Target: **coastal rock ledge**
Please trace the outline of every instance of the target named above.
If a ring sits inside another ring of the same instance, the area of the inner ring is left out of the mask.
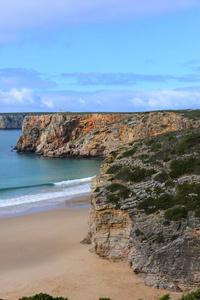
[[[38,115],[29,115],[25,117],[22,127],[23,135],[18,139],[16,148],[18,152],[35,152],[36,154],[51,157],[99,157],[103,158],[118,147],[129,142],[150,136],[161,134],[166,132],[179,130],[193,126],[196,126],[196,121],[192,120],[181,114],[170,112],[153,112],[151,113],[114,114],[69,114],[65,113]]]

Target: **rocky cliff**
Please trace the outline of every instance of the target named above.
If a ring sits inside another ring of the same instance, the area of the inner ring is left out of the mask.
[[[183,291],[200,286],[200,135],[199,122],[196,122],[197,129],[191,129],[168,133],[135,141],[121,147],[116,151],[111,152],[102,165],[100,174],[92,180],[92,208],[90,212],[89,233],[87,238],[92,242],[94,251],[99,255],[112,261],[123,261],[129,264],[134,272],[142,276],[145,284],[159,288],[165,288],[177,291]]]
[[[3,114],[1,115],[0,116],[0,129],[20,129],[22,128],[22,124],[25,116],[27,115],[25,114]]]
[[[151,112],[153,113],[117,114],[79,114],[74,115],[68,114],[63,114],[26,116],[22,125],[23,134],[19,139],[17,143],[17,148],[18,152],[37,152],[35,154],[52,157],[104,157],[121,145],[125,144],[131,141],[171,131],[179,130],[194,126],[196,121],[189,119],[183,115],[170,112]]]

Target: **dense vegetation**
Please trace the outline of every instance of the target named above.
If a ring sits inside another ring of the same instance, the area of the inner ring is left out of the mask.
[[[127,145],[126,150],[120,151],[110,153],[110,164],[106,174],[109,175],[108,181],[112,181],[112,184],[107,186],[107,191],[106,200],[116,204],[116,209],[120,208],[124,200],[129,198],[135,196],[134,190],[134,186],[142,182],[150,182],[149,186],[146,190],[146,196],[139,198],[135,197],[137,201],[137,208],[147,214],[154,213],[163,210],[166,220],[173,221],[187,218],[188,212],[193,211],[195,216],[200,218],[200,184],[198,179],[192,181],[179,182],[179,177],[190,175],[196,176],[200,175],[200,130],[191,128],[183,131],[167,133],[142,140],[132,142]]]

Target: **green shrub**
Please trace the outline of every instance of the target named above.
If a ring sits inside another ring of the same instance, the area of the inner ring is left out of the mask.
[[[147,140],[146,139],[145,143],[148,147],[149,146],[153,144],[154,143],[154,139],[152,138]]]
[[[151,147],[151,151],[156,152],[157,151],[161,148],[161,144],[160,143],[156,143]]]
[[[200,208],[199,208],[195,210],[195,217],[199,218],[200,220]]]
[[[138,229],[135,230],[135,235],[138,236],[144,236],[144,233]]]
[[[197,289],[196,291],[189,293],[185,295],[181,295],[183,296],[179,299],[181,300],[199,300],[200,298],[200,289]]]
[[[47,294],[41,293],[39,294],[37,294],[31,297],[23,297],[18,300],[69,300],[68,298],[58,297],[55,298]]]
[[[115,178],[120,180],[125,181],[141,182],[141,181],[146,179],[156,172],[154,169],[144,169],[137,167],[133,169],[133,171],[129,170],[131,169],[127,167],[124,167],[115,177]]]
[[[138,206],[138,209],[144,209],[146,213],[146,214],[150,214],[155,212],[158,210],[164,210],[168,208],[172,207],[175,205],[174,202],[174,197],[170,195],[166,194],[163,195],[163,196],[156,198],[147,198],[139,202]]]
[[[111,166],[106,172],[106,174],[114,174],[118,172],[121,168],[121,166],[117,165],[113,165],[115,166]]]
[[[108,154],[114,157],[115,159],[118,154],[117,152],[113,151],[112,151]]]
[[[187,218],[187,216],[188,212],[186,208],[182,206],[182,207],[180,206],[178,207],[174,207],[166,210],[164,216],[166,219],[174,221],[178,220],[183,218],[183,219]]]
[[[126,187],[120,184],[116,183],[112,183],[112,184],[106,187],[106,189],[110,191],[110,192],[114,192],[118,190],[126,189]]]
[[[166,187],[170,187],[171,185],[171,187],[175,185],[174,184],[173,181],[169,179],[169,180],[166,181],[165,184]]]
[[[99,298],[99,300],[112,300],[109,298]]]
[[[98,187],[93,191],[96,193],[100,192],[100,188]]]
[[[198,145],[199,145],[200,141],[200,133],[194,132],[192,134],[188,135],[187,134],[185,138],[182,142],[181,141],[178,145],[176,149],[176,154],[180,155],[185,153],[188,152],[188,148],[189,149]]]
[[[178,237],[178,235],[174,235],[171,237],[171,241],[173,241],[177,239]]]
[[[174,136],[170,136],[166,139],[169,141],[170,141],[174,140]]]
[[[170,225],[170,221],[169,220],[165,220],[163,223],[164,226],[169,226]]]
[[[112,184],[105,188],[111,192],[114,192],[119,191],[117,195],[124,199],[128,198],[131,192],[132,191],[125,186],[121,184],[115,183]]]
[[[159,243],[164,243],[165,239],[163,235],[160,235],[155,238],[155,242],[161,244]]]
[[[164,160],[162,161],[167,162],[171,160],[171,158],[167,156],[162,159]]]
[[[166,294],[162,296],[159,300],[170,300],[170,295],[168,294]]]
[[[126,157],[128,157],[134,155],[137,150],[137,148],[135,147],[130,150],[128,150],[124,152],[121,154],[121,158]]]
[[[154,180],[158,181],[162,183],[164,183],[167,179],[168,181],[168,177],[169,178],[167,173],[165,172],[164,172],[157,174],[154,178]]]
[[[108,202],[110,202],[115,204],[115,209],[120,209],[121,205],[120,207],[119,201],[120,199],[118,195],[114,194],[108,194],[106,195],[107,201]]]
[[[190,173],[196,174],[200,174],[200,159],[197,159],[192,157],[186,160],[176,160],[174,161],[170,164],[171,170],[170,174],[169,172],[170,177],[174,179],[186,174],[192,174]]]

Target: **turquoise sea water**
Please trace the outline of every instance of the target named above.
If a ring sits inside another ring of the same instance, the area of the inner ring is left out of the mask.
[[[99,172],[102,161],[96,160],[64,159],[54,159],[39,157],[32,153],[17,153],[13,148],[16,144],[18,137],[22,134],[21,130],[0,130],[0,216],[5,216],[11,214],[19,213],[35,207],[39,207],[46,206],[67,201],[70,197],[90,191],[90,179]]]

